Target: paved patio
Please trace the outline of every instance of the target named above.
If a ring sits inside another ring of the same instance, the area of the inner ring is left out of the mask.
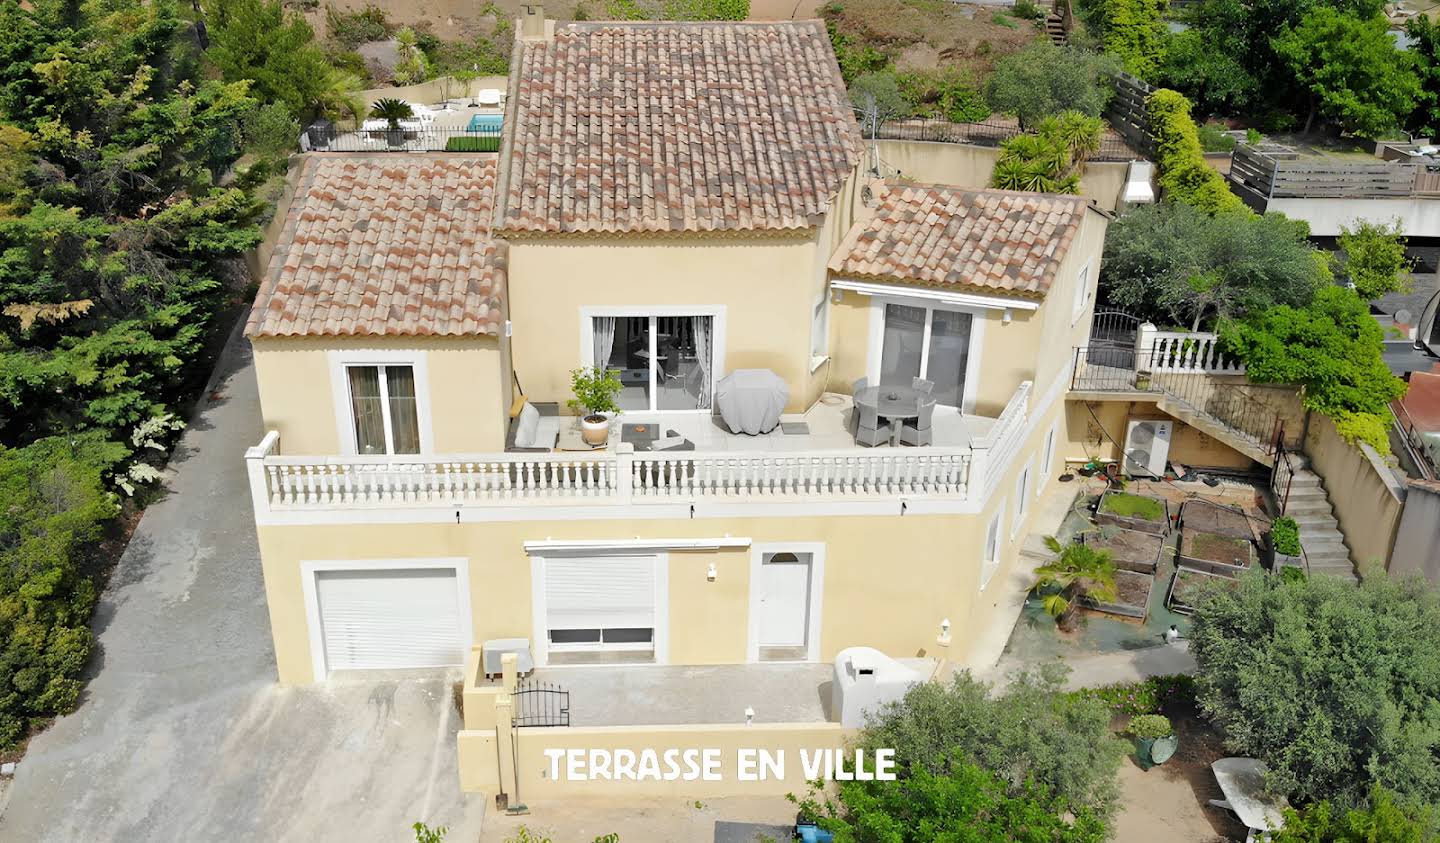
[[[827,393],[805,414],[784,414],[781,426],[765,434],[751,435],[732,433],[718,416],[705,413],[669,413],[625,412],[618,419],[619,425],[652,424],[657,426],[661,435],[672,430],[694,443],[696,451],[797,451],[854,449],[868,451],[884,451],[888,445],[871,448],[856,444],[850,425],[852,398],[847,395]],[[935,447],[964,447],[988,434],[997,420],[937,407],[932,420]],[[576,424],[575,419],[568,417],[561,423]],[[906,452],[917,450],[906,446],[901,446]],[[803,433],[796,425],[804,424]],[[618,434],[610,441],[619,442]]]
[[[755,709],[755,723],[827,722],[832,672],[830,663],[699,666],[637,665],[537,668],[534,680],[559,684],[570,692],[571,726],[671,725],[713,723],[743,723],[746,706]]]

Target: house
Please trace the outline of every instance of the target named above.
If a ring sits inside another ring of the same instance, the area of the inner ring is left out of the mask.
[[[520,20],[499,153],[312,153],[304,158],[296,194],[248,321],[267,436],[246,452],[280,682],[321,682],[336,671],[464,665],[483,641],[526,638],[535,665],[826,663],[847,647],[866,646],[897,657],[935,656],[940,632],[950,661],[967,665],[987,629],[1009,622],[993,588],[1010,571],[1066,461],[1080,453],[1087,430],[1067,404],[1079,349],[1088,343],[1107,214],[1082,197],[886,182],[867,173],[866,150],[821,23],[568,23],[529,13]],[[929,444],[868,447],[856,442],[852,393],[859,379],[892,388],[931,381],[936,404]],[[566,405],[572,369],[597,365],[620,371],[622,411],[603,450],[584,450],[569,414],[537,420],[539,408]],[[716,416],[716,395],[730,372],[769,369],[788,390],[780,428],[755,436],[733,433]]]

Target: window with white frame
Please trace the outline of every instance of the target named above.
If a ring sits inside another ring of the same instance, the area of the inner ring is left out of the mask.
[[[1091,283],[1091,263],[1087,261],[1080,271],[1077,277],[1074,301],[1074,309],[1072,315],[1072,324],[1077,321],[1091,302],[1093,297],[1093,289]]]
[[[984,550],[980,575],[980,590],[984,590],[1000,565],[1001,522],[1006,506],[1002,499],[986,530]]]
[[[828,303],[827,296],[822,292],[816,301],[812,309],[811,340],[811,347],[812,365],[816,365],[820,359],[825,357],[828,352]]]
[[[592,361],[614,372],[623,386],[616,403],[625,411],[689,411],[709,409],[715,372],[715,317],[708,315],[636,315],[594,316],[589,319]]]
[[[356,452],[363,455],[404,454],[420,454],[420,428],[414,366],[409,365],[347,365],[345,369]]]
[[[1019,530],[1027,513],[1030,496],[1032,475],[1032,465],[1028,462],[1021,471],[1016,482],[1017,505],[1012,526],[1011,533],[1013,537]]]
[[[1037,496],[1047,482],[1052,471],[1051,465],[1053,460],[1054,448],[1058,425],[1058,420],[1047,433],[1043,450],[1043,459],[1040,470],[1040,481],[1037,485]]]

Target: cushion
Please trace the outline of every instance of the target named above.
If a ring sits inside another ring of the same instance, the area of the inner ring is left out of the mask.
[[[530,403],[526,402],[517,419],[517,425],[514,443],[516,447],[525,448],[537,447],[537,436],[540,420],[539,411]]]

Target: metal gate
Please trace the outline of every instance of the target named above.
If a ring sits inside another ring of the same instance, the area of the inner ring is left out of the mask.
[[[1094,315],[1086,357],[1089,365],[1134,370],[1136,361],[1136,344],[1141,318],[1117,309],[1098,310]]]
[[[570,707],[569,692],[556,684],[532,680],[520,680],[512,694],[513,711],[512,722],[515,727],[550,727],[570,725]]]
[[[1285,444],[1284,425],[1281,421],[1274,436],[1273,444],[1274,462],[1270,482],[1270,488],[1278,509],[1277,516],[1285,516],[1288,505],[1288,499],[1293,480],[1294,467],[1290,453]]]

